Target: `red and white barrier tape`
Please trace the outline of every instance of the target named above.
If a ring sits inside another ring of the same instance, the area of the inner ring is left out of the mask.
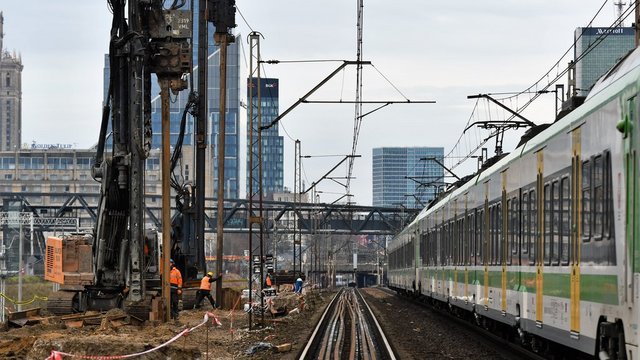
[[[102,355],[98,356],[86,355],[76,355],[54,350],[51,351],[51,355],[44,360],[61,360],[64,356],[85,359],[99,359],[103,360],[120,359],[131,358],[147,354],[158,350],[174,342],[181,337],[191,332],[204,325],[212,318],[212,324],[218,326],[222,325],[218,318],[214,314],[207,312],[204,316],[203,322],[191,328],[185,329],[166,342],[146,351],[138,353],[125,355],[118,355],[108,356]]]

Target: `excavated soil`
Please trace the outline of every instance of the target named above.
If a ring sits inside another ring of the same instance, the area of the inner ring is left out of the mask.
[[[142,326],[125,325],[104,321],[99,325],[86,326],[79,328],[71,328],[53,318],[48,318],[40,324],[16,329],[0,330],[0,359],[45,359],[50,355],[52,349],[75,355],[110,356],[137,353],[151,349],[169,340],[185,329],[200,324],[207,310],[211,312],[222,322],[222,326],[203,326],[180,338],[166,347],[135,359],[241,359],[245,358],[258,359],[294,359],[305,344],[315,324],[331,297],[331,292],[313,292],[305,294],[305,308],[300,313],[276,318],[265,316],[265,325],[248,332],[248,315],[242,311],[216,310],[206,309],[181,311],[179,320],[166,323],[147,323]],[[274,349],[257,350],[251,355],[247,351],[260,342],[276,345],[291,343],[293,348],[285,353],[276,353]]]

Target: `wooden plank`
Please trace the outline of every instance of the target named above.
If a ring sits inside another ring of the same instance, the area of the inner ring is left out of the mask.
[[[33,309],[22,310],[24,311],[9,312],[8,316],[8,320],[12,320],[23,319],[31,317],[39,317],[40,312],[40,308],[31,308]]]

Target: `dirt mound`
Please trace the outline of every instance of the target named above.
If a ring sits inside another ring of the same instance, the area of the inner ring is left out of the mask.
[[[103,315],[103,321],[79,327],[68,326],[58,318],[53,317],[44,319],[40,324],[6,331],[0,337],[0,359],[46,359],[55,350],[70,354],[100,356],[133,354],[143,352],[163,344],[185,330],[202,323],[206,312],[202,310],[186,310],[181,312],[179,321],[172,321],[168,323],[148,322],[141,326],[121,323],[125,320],[109,321],[110,318],[119,318],[123,313],[117,308]],[[242,311],[216,310],[211,312],[223,325],[214,327],[212,320],[163,348],[138,358],[143,359],[227,359],[235,358],[268,359],[294,358],[306,342],[324,306],[330,299],[330,293],[312,293],[304,295],[305,303],[314,305],[295,315],[275,318],[266,314],[264,326],[256,325],[253,331],[248,331],[248,314]],[[292,344],[291,349],[286,353],[275,353],[275,350],[262,350],[250,356],[245,352],[259,342],[267,342],[273,345]],[[279,301],[291,310],[300,304],[300,299],[296,294],[284,293]],[[261,317],[253,316],[254,321],[259,321]]]

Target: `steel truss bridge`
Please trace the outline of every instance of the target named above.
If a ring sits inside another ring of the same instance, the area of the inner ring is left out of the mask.
[[[266,233],[292,234],[296,233],[307,234],[381,235],[395,235],[419,213],[420,209],[397,208],[317,203],[298,203],[275,201],[263,201],[263,210]],[[0,192],[0,196],[5,203],[19,201],[24,204],[22,211],[31,212],[37,217],[46,218],[62,218],[67,217],[80,219],[80,228],[92,228],[97,218],[97,204],[99,194],[77,193],[20,193]],[[230,233],[249,233],[249,199],[230,199],[225,201],[224,220],[224,231]],[[161,195],[145,195],[145,211],[148,223],[161,230]],[[216,233],[216,199],[207,197],[205,205],[205,233]],[[39,230],[44,231],[66,230],[75,232],[78,226],[74,221],[72,226],[66,226],[57,221],[48,226],[46,221],[39,221]],[[38,204],[49,202],[42,200],[53,198],[61,205],[48,205]],[[38,203],[29,199],[39,198]],[[171,208],[175,216],[175,208]]]

